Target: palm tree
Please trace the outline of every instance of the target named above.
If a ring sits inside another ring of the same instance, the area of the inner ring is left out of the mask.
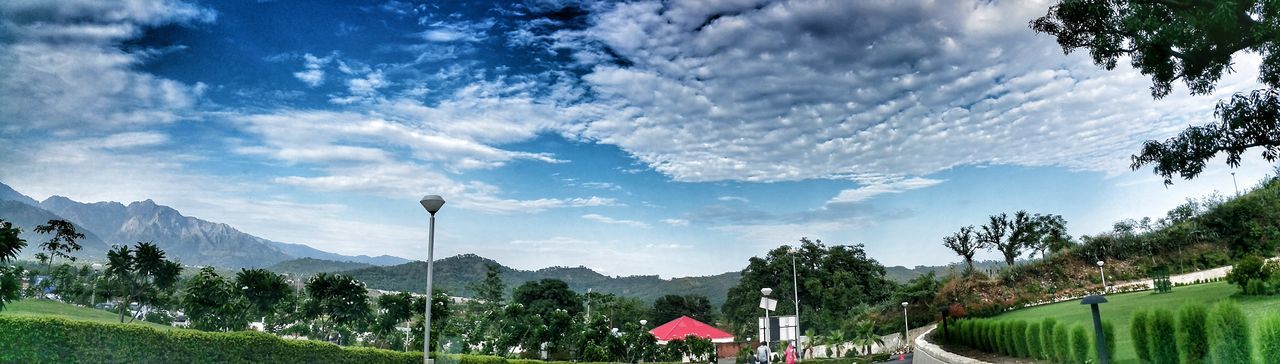
[[[866,320],[867,321],[862,321],[857,324],[854,333],[853,342],[857,345],[865,348],[864,353],[869,356],[873,345],[884,345],[884,341],[876,332],[876,326],[874,321]]]
[[[239,288],[240,292],[244,297],[253,311],[254,317],[263,317],[270,316],[275,313],[276,305],[288,297],[292,292],[282,275],[263,269],[243,269],[235,275],[234,286]]]
[[[27,244],[25,240],[20,237],[21,232],[21,228],[13,226],[12,223],[0,219],[0,262],[7,262],[17,258],[18,254]]]
[[[834,350],[836,358],[843,357],[843,350],[844,346],[847,342],[845,330],[841,329],[835,329],[828,333],[825,337],[827,341],[825,342]]]

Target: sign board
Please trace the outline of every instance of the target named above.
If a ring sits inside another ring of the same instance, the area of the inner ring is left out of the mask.
[[[772,299],[766,297],[762,297],[760,303],[760,308],[770,311],[775,311],[778,300]]]
[[[800,329],[795,315],[789,316],[779,316],[769,317],[767,320],[763,317],[758,318],[759,330],[758,334],[767,341],[771,343],[781,341],[795,341],[800,335]]]

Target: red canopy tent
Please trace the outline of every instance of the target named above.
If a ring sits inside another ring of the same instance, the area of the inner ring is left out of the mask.
[[[683,316],[672,321],[662,325],[650,331],[656,338],[659,341],[665,342],[677,339],[684,339],[686,336],[691,335],[712,340],[714,342],[721,343],[733,341],[733,335],[701,322],[686,316]]]

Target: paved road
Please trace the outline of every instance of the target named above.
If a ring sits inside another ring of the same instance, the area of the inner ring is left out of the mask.
[[[899,360],[896,356],[890,361],[881,362],[875,364],[901,364],[905,363],[908,364],[912,363],[913,354],[907,354],[905,357],[905,361]]]

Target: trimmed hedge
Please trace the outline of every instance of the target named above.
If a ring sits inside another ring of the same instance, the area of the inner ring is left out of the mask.
[[[1042,320],[1041,325],[1041,340],[1043,351],[1043,357],[1040,359],[1049,360],[1054,360],[1056,357],[1056,349],[1054,331],[1057,325],[1057,320],[1051,317],[1047,317]]]
[[[1027,334],[1027,323],[1023,321],[1014,321],[1011,325],[1011,330],[1010,334],[1013,341],[1013,346],[1015,354],[1018,357],[1026,358],[1030,357],[1030,352]]]
[[[1210,339],[1210,355],[1215,363],[1250,363],[1252,348],[1251,334],[1246,316],[1238,304],[1233,301],[1225,300],[1216,304],[1208,316]]]
[[[1202,364],[1208,361],[1209,346],[1208,342],[1207,321],[1208,311],[1205,305],[1199,304],[1190,304],[1182,307],[1179,312],[1178,329],[1177,337],[1178,345],[1181,350],[1181,356],[1183,364]]]
[[[1104,345],[1107,349],[1108,359],[1108,363],[1114,363],[1116,355],[1116,345],[1115,328],[1111,321],[1104,320],[1102,323],[1103,327]],[[1101,355],[1095,355],[1100,359],[1101,359]]]
[[[1179,352],[1176,339],[1176,325],[1174,315],[1172,312],[1166,309],[1157,309],[1152,311],[1148,319],[1148,334],[1151,337],[1149,342],[1151,353],[1150,357],[1156,363],[1179,363]]]
[[[216,333],[184,330],[164,331],[136,325],[99,323],[52,318],[0,317],[0,362],[37,363],[116,363],[120,362],[141,363],[363,363],[422,363],[422,352],[401,352],[378,349],[344,347],[316,341],[282,339],[269,334],[252,332]],[[459,359],[460,364],[495,364],[490,362]]]
[[[1083,325],[1077,324],[1071,328],[1070,348],[1071,356],[1074,363],[1081,364],[1085,364],[1090,363],[1090,339]]]
[[[1026,325],[1026,329],[1025,340],[1027,344],[1028,352],[1028,357],[1037,359],[1042,358],[1043,350],[1041,343],[1041,324],[1037,322],[1034,322]]]
[[[1133,313],[1130,323],[1130,334],[1133,342],[1136,355],[1141,363],[1150,363],[1152,362],[1148,331],[1149,327],[1148,322],[1148,312],[1140,310]]]
[[[1280,315],[1269,315],[1260,322],[1258,336],[1257,336],[1259,352],[1262,358],[1268,358],[1273,359],[1280,358]]]
[[[1059,363],[1068,363],[1072,361],[1071,354],[1069,332],[1066,323],[1056,324],[1054,331],[1055,361]]]

